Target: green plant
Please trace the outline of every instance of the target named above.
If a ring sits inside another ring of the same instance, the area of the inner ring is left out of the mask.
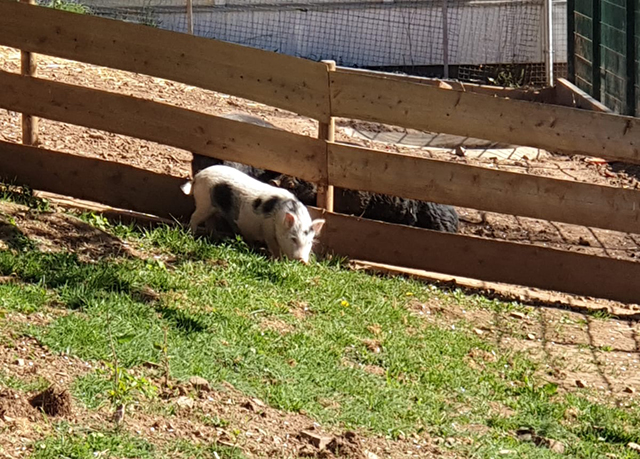
[[[90,14],[91,12],[89,7],[73,0],[51,0],[48,6],[54,9],[80,14]]]

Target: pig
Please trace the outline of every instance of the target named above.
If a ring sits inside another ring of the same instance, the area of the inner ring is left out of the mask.
[[[322,230],[325,220],[321,219],[312,220],[306,207],[289,191],[259,181],[232,167],[224,165],[214,165],[202,170],[196,174],[192,181],[187,182],[180,187],[184,193],[194,197],[196,208],[190,220],[190,230],[195,233],[198,225],[212,216],[224,220],[234,233],[239,234],[249,242],[265,243],[273,258],[285,257],[308,264],[314,239]]]

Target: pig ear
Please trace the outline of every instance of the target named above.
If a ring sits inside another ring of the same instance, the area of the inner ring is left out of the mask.
[[[271,179],[268,183],[273,186],[280,187],[281,183],[281,180],[278,178],[274,178],[276,179]]]
[[[290,229],[294,224],[296,220],[296,218],[294,214],[290,212],[287,212],[284,217],[284,222],[287,229]]]
[[[317,219],[312,222],[311,226],[317,236],[321,231],[325,222],[325,220],[323,219]]]

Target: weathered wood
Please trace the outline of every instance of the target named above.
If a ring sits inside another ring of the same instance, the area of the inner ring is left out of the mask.
[[[572,107],[606,113],[613,113],[613,111],[567,80],[563,78],[556,79],[555,96],[555,104]]]
[[[35,145],[38,140],[38,119],[30,115],[31,114],[22,113],[22,142],[26,145]],[[21,51],[21,74],[27,76],[36,76],[37,68],[37,62],[36,55],[29,52]],[[26,4],[35,5],[35,0],[20,0]]]
[[[336,254],[354,259],[462,276],[481,280],[510,283],[631,303],[637,302],[640,297],[640,285],[637,281],[640,275],[640,263],[593,256],[536,246],[484,239],[476,237],[445,233],[351,217],[310,208],[313,219],[321,216],[327,220],[320,237],[320,242],[325,249]]]
[[[333,212],[334,200],[334,187],[328,183],[328,179],[326,176],[322,183],[318,184],[317,191],[317,205],[324,208],[329,211]],[[319,122],[318,127],[318,138],[328,142],[334,142],[335,138],[335,118],[331,117],[327,122]],[[336,70],[336,61],[326,60],[322,62],[326,64],[328,73]],[[325,162],[328,162],[328,150],[325,153]],[[329,79],[327,82],[327,92],[329,89]],[[325,146],[328,148],[328,144]]]
[[[192,152],[225,160],[231,160],[277,171],[312,181],[326,180],[325,142],[320,140],[279,130],[266,128],[197,112],[165,104],[118,94],[28,77],[0,71],[0,108],[29,113],[54,120],[131,136],[181,148]]]
[[[183,194],[179,187],[186,179],[160,174],[118,163],[73,155],[17,144],[0,141],[0,178],[22,185],[29,185],[31,188],[98,202],[112,206],[152,214],[163,217],[186,219],[193,210],[193,199]]]
[[[441,133],[445,133],[525,146],[537,147],[567,154],[586,154],[625,162],[640,163],[640,119],[636,118],[588,111],[519,100],[509,100],[502,98],[398,81],[385,77],[336,71],[330,73],[332,99],[331,104],[333,116],[360,119]]]
[[[363,190],[496,212],[635,233],[640,233],[640,191],[610,187],[510,172],[493,170],[481,167],[378,151],[338,144],[329,144],[329,182],[338,187]]]
[[[397,74],[385,72],[343,67],[337,67],[340,73],[358,75],[368,75],[386,78],[395,81],[426,85],[427,86],[438,87],[444,84],[450,86],[453,90],[457,91],[489,95],[494,97],[541,102],[547,102],[551,100],[550,96],[553,92],[553,88],[547,88],[531,90],[484,85],[472,84],[449,80],[444,81],[440,79]]]
[[[38,53],[129,71],[137,72],[250,99],[325,121],[330,117],[325,64],[234,44],[104,18],[69,13],[48,8],[26,5],[10,0],[0,0],[0,44]]]

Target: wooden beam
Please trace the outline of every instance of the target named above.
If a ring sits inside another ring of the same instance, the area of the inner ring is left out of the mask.
[[[610,187],[510,172],[493,170],[481,167],[386,152],[339,144],[329,144],[329,182],[338,187],[363,190],[496,212],[635,233],[640,233],[640,191]]]
[[[334,205],[334,187],[328,183],[328,177],[326,182],[317,184],[317,205],[324,208],[329,211],[333,211]],[[327,142],[326,146],[328,147],[328,142],[335,142],[335,120],[332,116],[327,123],[319,122],[318,125],[318,138]],[[329,60],[321,61],[326,64],[328,73],[332,72],[336,70],[336,65],[335,61]],[[328,149],[325,153],[325,161],[328,162]],[[327,91],[329,87],[329,78],[327,84]]]
[[[143,99],[40,79],[25,77],[15,74],[0,71],[0,107],[10,110],[27,113],[54,120],[131,136],[164,144],[225,160],[232,160],[288,174],[314,182],[326,180],[325,142],[313,138],[218,117]]]
[[[555,103],[560,105],[606,113],[613,113],[613,111],[567,80],[563,78],[556,79],[555,96]]]
[[[116,207],[147,213],[163,217],[186,219],[194,209],[193,199],[182,192],[179,187],[186,179],[152,172],[119,163],[67,154],[28,146],[0,141],[0,177],[4,180],[36,189],[93,201]]]
[[[288,110],[326,122],[330,116],[326,71],[324,64],[276,53],[131,23],[86,15],[73,14],[49,8],[26,5],[10,0],[0,0],[0,44],[38,53],[159,77],[211,90],[246,98]]]
[[[457,91],[489,95],[490,96],[521,100],[544,102],[549,102],[549,95],[553,92],[551,88],[547,88],[532,90],[527,90],[494,86],[473,84],[449,80],[444,81],[440,79],[396,74],[387,72],[358,69],[343,67],[337,67],[341,73],[345,74],[378,76],[395,81],[425,85],[433,87],[439,87],[444,84],[450,86],[453,90]]]
[[[555,152],[590,155],[631,163],[640,163],[640,119],[518,100],[514,100],[399,81],[378,76],[348,73],[337,71],[330,73],[331,82],[332,112],[334,116],[360,119],[434,132],[451,134],[519,145],[543,148]]]
[[[38,141],[38,118],[30,115],[31,114],[21,113],[22,123],[22,142],[26,145],[36,145]],[[31,76],[35,77],[37,72],[37,58],[35,54],[29,52],[21,51],[21,74],[27,76]],[[35,0],[20,0],[26,4],[35,5]]]
[[[629,303],[636,303],[640,297],[640,285],[637,281],[640,275],[640,263],[568,252],[539,246],[520,244],[440,232],[380,222],[326,212],[316,208],[311,208],[312,218],[321,216],[327,220],[319,241],[326,250],[348,258],[462,276],[487,281],[503,282],[608,299]]]

